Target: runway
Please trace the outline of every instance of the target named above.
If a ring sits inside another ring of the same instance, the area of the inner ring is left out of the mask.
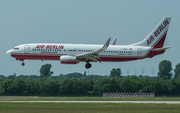
[[[163,104],[180,104],[180,101],[0,101],[0,103],[143,103],[147,104],[148,103]]]

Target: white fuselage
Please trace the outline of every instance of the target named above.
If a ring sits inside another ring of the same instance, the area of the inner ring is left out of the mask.
[[[103,46],[104,45],[100,45],[80,44],[61,44],[41,43],[35,43],[33,44],[25,44],[17,46],[13,49],[9,50],[7,53],[18,60],[22,60],[20,61],[27,60],[60,60],[60,56],[65,55],[75,56],[79,54],[91,52],[97,50]],[[109,45],[109,47],[105,50],[103,52],[99,53],[99,57],[100,57],[99,61],[115,62],[128,61],[134,60],[141,59],[148,57],[151,52],[151,47],[138,46],[118,45]],[[80,60],[83,61],[85,60]]]

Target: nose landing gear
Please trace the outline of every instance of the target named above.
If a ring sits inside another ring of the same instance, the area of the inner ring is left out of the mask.
[[[87,61],[85,66],[87,70],[88,69],[91,68],[92,65],[88,62]]]
[[[20,59],[16,58],[16,60],[21,61],[22,61],[21,65],[24,66],[24,64],[25,66],[24,59]]]

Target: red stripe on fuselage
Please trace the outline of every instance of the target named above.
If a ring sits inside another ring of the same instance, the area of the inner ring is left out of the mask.
[[[17,55],[10,55],[13,57],[17,59],[30,60],[60,60],[60,56],[62,55],[58,56],[51,56],[37,55],[29,55],[31,54],[25,55],[19,55],[15,54]],[[129,61],[141,59],[142,58],[126,58],[122,57],[121,59],[121,57],[117,57],[109,56],[110,57],[104,56],[100,56],[100,61],[111,62],[116,62]],[[84,61],[86,60],[81,60]]]
[[[112,56],[114,55],[108,56],[104,55],[100,55],[100,60],[98,61],[111,62],[117,62],[130,61],[137,60],[145,58],[150,58],[160,54],[164,53],[164,51],[159,51],[161,52],[150,52],[147,56],[143,57],[138,57],[140,56],[135,57],[129,56],[125,57],[127,56],[120,57],[122,56]],[[60,60],[60,56],[65,55],[66,54],[58,54],[52,55],[54,54],[48,55],[42,55],[40,54],[36,55],[32,54],[34,55],[30,54],[16,54],[18,53],[10,55],[18,60]],[[82,60],[80,61],[84,61],[86,60]]]
[[[157,52],[153,51],[155,52],[151,51],[146,57],[143,58],[151,58],[157,55],[163,54],[165,51],[165,50],[161,51],[155,51]]]
[[[58,55],[51,55],[53,54],[49,55],[45,55],[37,54],[39,55],[25,54],[12,54],[11,56],[17,59],[30,60],[60,60],[60,58],[61,54],[60,56]]]

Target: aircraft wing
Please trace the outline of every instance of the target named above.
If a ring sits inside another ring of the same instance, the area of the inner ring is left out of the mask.
[[[103,47],[99,49],[92,52],[89,52],[81,54],[76,55],[76,58],[80,60],[85,59],[85,61],[90,61],[88,60],[95,61],[97,62],[98,60],[96,59],[101,59],[99,57],[99,53],[107,49],[109,45],[111,38],[109,38],[106,42]]]

